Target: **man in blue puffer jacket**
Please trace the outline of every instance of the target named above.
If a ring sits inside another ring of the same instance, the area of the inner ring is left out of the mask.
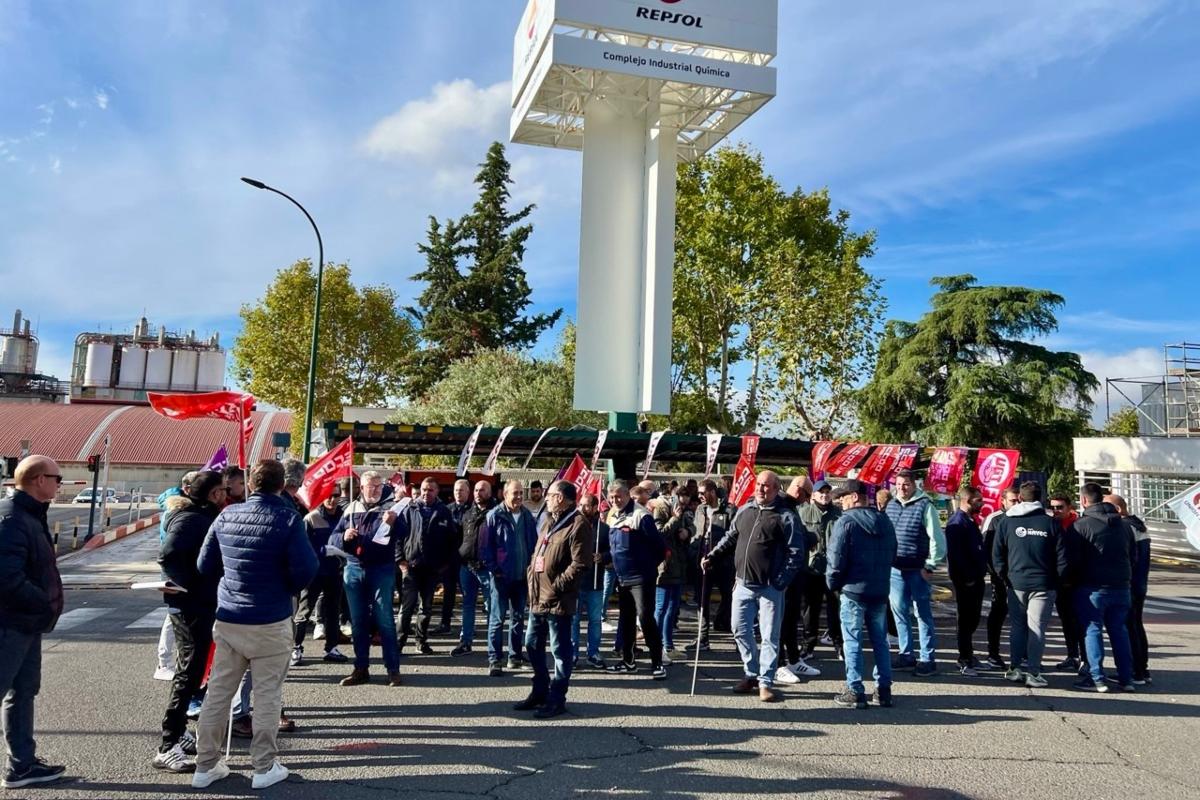
[[[654,615],[654,600],[658,565],[667,558],[668,550],[651,513],[632,499],[628,484],[622,480],[614,480],[609,488],[610,509],[607,518],[610,534],[610,551],[606,558],[612,564],[617,578],[619,616],[618,621],[619,637],[622,647],[622,660],[607,667],[608,672],[631,675],[637,671],[635,657],[636,623],[640,622],[643,639],[650,656],[652,668],[651,677],[655,680],[663,680],[668,676],[662,661],[662,640]]]
[[[946,559],[946,540],[940,525],[937,510],[930,498],[917,488],[913,472],[901,469],[895,476],[894,496],[885,509],[894,527],[897,541],[897,554],[891,577],[890,604],[897,628],[899,653],[895,667],[902,669],[912,669],[916,677],[934,676],[937,671],[935,658],[936,636],[932,611],[930,578],[933,572]],[[911,618],[914,604],[917,610],[920,660],[913,657]]]
[[[249,485],[253,495],[244,503],[228,507],[214,520],[196,563],[201,574],[220,578],[213,638],[216,646],[207,694],[198,725],[196,769],[191,785],[203,789],[229,774],[229,768],[219,757],[232,697],[248,667],[254,674],[253,700],[255,708],[250,756],[254,771],[252,788],[265,788],[286,779],[288,771],[277,759],[277,725],[282,705],[282,690],[292,646],[293,597],[312,582],[318,570],[318,559],[309,542],[302,518],[288,499],[281,496],[284,486],[284,468],[278,461],[262,461],[251,470]]]

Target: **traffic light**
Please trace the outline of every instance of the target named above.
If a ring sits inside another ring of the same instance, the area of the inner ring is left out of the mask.
[[[100,455],[90,455],[87,460],[87,469],[89,472],[96,473],[99,471],[100,461]]]

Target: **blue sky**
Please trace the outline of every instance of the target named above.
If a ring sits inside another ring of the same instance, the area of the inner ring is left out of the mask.
[[[0,320],[18,306],[37,322],[43,345],[42,370],[66,377],[72,338],[83,329],[127,330],[144,310],[155,324],[234,336],[239,305],[260,296],[274,270],[315,250],[305,220],[284,201],[241,185],[239,175],[258,176],[301,199],[321,224],[329,260],[350,260],[357,281],[389,284],[408,297],[427,216],[459,214],[472,202],[471,177],[490,140],[506,137],[512,37],[524,0],[409,2],[71,2],[0,0]],[[869,268],[884,280],[891,316],[913,319],[927,307],[930,276],[971,271],[984,280],[1054,288],[1068,298],[1052,346],[1078,351],[1100,376],[1155,374],[1161,367],[1161,344],[1199,337],[1191,284],[1200,245],[1200,7],[1195,2],[1078,0],[994,3],[836,4],[782,0],[778,97],[736,134],[763,152],[769,168],[786,187],[828,188],[858,227],[878,230],[879,251]],[[575,307],[580,162],[578,154],[513,146],[517,200],[539,203],[527,265],[539,307]]]

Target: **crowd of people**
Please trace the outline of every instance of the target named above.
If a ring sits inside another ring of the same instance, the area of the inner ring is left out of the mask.
[[[571,675],[578,668],[635,676],[648,659],[650,679],[665,680],[674,661],[697,659],[717,632],[730,632],[744,669],[732,691],[770,703],[784,699],[778,687],[817,677],[816,650],[827,646],[844,669],[845,686],[832,700],[840,708],[892,707],[895,672],[926,678],[939,673],[931,584],[934,573],[946,564],[956,606],[957,671],[967,677],[992,669],[1033,690],[1048,686],[1047,672],[1070,672],[1079,691],[1130,691],[1151,681],[1142,615],[1150,567],[1145,525],[1095,483],[1082,486],[1080,515],[1069,498],[1053,495],[1047,510],[1036,482],[1008,489],[1001,508],[982,520],[979,490],[961,489],[946,523],[911,471],[898,471],[887,488],[795,477],[785,490],[777,473],[759,472],[752,499],[737,509],[728,502],[729,484],[710,480],[673,485],[611,481],[603,498],[580,493],[572,482],[505,482],[495,499],[491,482],[457,480],[446,503],[434,477],[409,490],[372,471],[345,480],[313,510],[302,503],[303,464],[267,460],[249,470],[194,471],[163,495],[160,559],[167,610],[155,677],[171,681],[154,767],[191,776],[192,786],[202,789],[231,774],[221,748],[234,735],[249,738],[254,788],[271,786],[289,775],[279,759],[278,734],[296,728],[282,707],[287,670],[304,662],[306,641],[322,641],[324,662],[349,664],[342,687],[372,683],[372,646],[378,646],[386,686],[402,686],[401,659],[406,648],[434,656],[433,634],[451,634],[456,601],[461,597],[461,622],[452,659],[473,653],[480,605],[487,620],[486,676],[530,672],[531,690],[514,708],[547,720],[565,713]],[[56,780],[63,771],[36,758],[32,727],[42,634],[52,629],[64,602],[46,526],[46,509],[62,477],[53,461],[33,455],[17,469],[15,498],[0,502],[0,685],[9,758],[5,787]],[[1068,656],[1050,670],[1042,665],[1050,616],[1057,608]],[[990,582],[986,658],[978,660],[973,644]],[[687,587],[698,614],[695,634],[678,630]],[[1115,676],[1104,672],[1104,634],[1115,662]],[[867,649],[873,654],[873,694],[865,689]],[[1000,649],[1004,622],[1010,627],[1006,662]],[[432,629],[438,586],[441,592],[440,626]],[[614,633],[611,651],[601,650],[605,632]],[[616,625],[608,622],[615,593]]]

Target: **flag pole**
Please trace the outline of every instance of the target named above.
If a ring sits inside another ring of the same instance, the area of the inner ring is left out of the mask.
[[[701,582],[700,607],[698,611],[697,640],[696,638],[692,680],[689,696],[694,698],[696,689],[703,631],[706,600],[705,590],[706,590],[707,571],[702,570]]]

